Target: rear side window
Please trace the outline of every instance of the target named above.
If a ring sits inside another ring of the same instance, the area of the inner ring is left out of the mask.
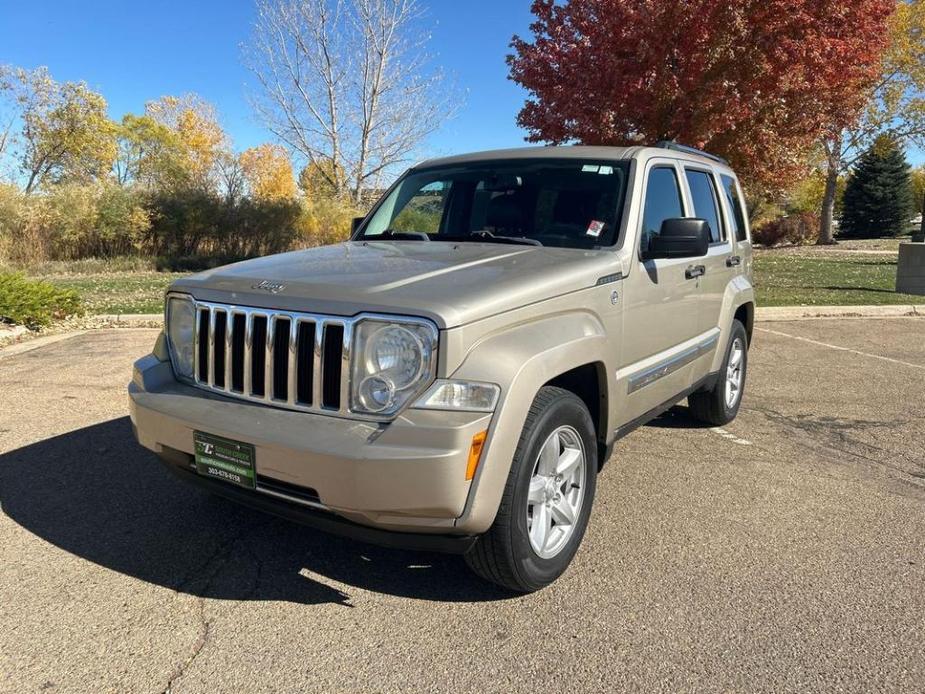
[[[643,252],[647,250],[650,238],[660,233],[662,224],[665,220],[684,217],[683,206],[678,179],[674,167],[658,167],[652,169],[649,174],[647,183],[641,240],[641,247]]]
[[[723,175],[721,178],[723,187],[723,191],[732,214],[731,221],[734,235],[737,241],[743,241],[747,240],[747,235],[743,204],[739,196],[738,189],[735,181],[731,176]]]
[[[686,175],[692,198],[695,217],[706,220],[710,224],[711,234],[711,243],[721,242],[724,238],[723,228],[719,211],[719,203],[712,175],[703,171],[693,170],[686,170]]]

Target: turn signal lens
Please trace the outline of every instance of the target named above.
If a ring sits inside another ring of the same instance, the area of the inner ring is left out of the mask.
[[[466,480],[468,481],[473,479],[479,464],[481,455],[487,435],[487,430],[478,433],[473,437],[468,459],[466,474]]]

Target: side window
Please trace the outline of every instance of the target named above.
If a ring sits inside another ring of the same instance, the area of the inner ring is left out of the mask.
[[[731,176],[723,175],[721,178],[724,192],[729,208],[732,213],[731,221],[735,238],[738,241],[747,241],[747,236],[744,209],[735,180]]]
[[[441,220],[443,216],[446,194],[449,184],[443,181],[434,181],[417,191],[407,202],[396,216],[392,219],[390,230],[401,232],[421,232],[432,234],[439,232]]]
[[[693,212],[696,218],[704,219],[709,223],[711,231],[711,243],[717,243],[723,241],[725,236],[719,211],[719,203],[712,175],[703,171],[693,170],[686,170],[686,174],[694,208]]]
[[[650,238],[659,234],[664,220],[684,217],[683,204],[678,180],[675,169],[671,167],[658,167],[652,169],[649,174],[647,184],[641,238],[641,247],[643,251],[647,250]]]

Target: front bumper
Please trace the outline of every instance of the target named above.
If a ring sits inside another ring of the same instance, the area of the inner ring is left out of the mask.
[[[202,431],[255,445],[258,491],[240,490],[218,482],[216,492],[289,517],[294,505],[308,518],[346,519],[350,525],[412,534],[466,536],[470,533],[455,522],[464,511],[471,483],[464,478],[473,435],[489,428],[491,414],[408,410],[391,422],[383,424],[278,409],[216,395],[175,381],[170,365],[152,355],[137,361],[129,389],[131,417],[139,443],[156,453],[182,475],[189,474],[193,451],[193,431]],[[418,546],[408,537],[402,546]],[[390,544],[374,538],[365,538],[381,544]]]

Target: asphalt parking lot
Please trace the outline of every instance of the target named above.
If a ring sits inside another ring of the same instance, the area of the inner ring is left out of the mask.
[[[535,595],[514,598],[470,576],[459,558],[391,551],[316,534],[184,487],[132,441],[124,390],[133,360],[150,350],[155,331],[132,330],[85,333],[22,353],[0,352],[0,690],[7,692],[456,691],[925,691],[925,318],[820,321],[759,324],[741,417],[722,431],[698,427],[681,406],[622,441],[602,474],[590,530],[572,568],[557,584]]]

